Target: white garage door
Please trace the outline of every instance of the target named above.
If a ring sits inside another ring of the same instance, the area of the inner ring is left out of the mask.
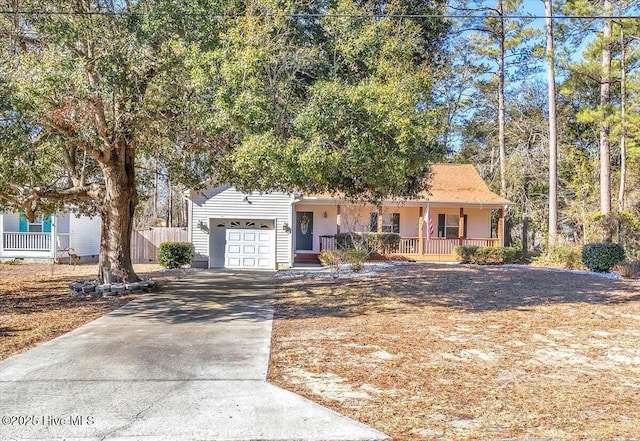
[[[275,230],[241,229],[227,229],[226,234],[225,257],[225,268],[231,268],[264,269],[275,269]]]

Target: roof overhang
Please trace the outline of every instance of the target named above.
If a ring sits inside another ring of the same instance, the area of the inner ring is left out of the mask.
[[[382,202],[383,205],[418,206],[432,205],[433,206],[460,207],[489,208],[503,208],[513,204],[510,202],[494,202],[472,201],[438,201],[422,199],[411,199],[401,200],[387,199]],[[362,201],[352,200],[336,197],[301,196],[295,203],[302,203],[312,205],[340,204],[351,205],[373,205],[373,203],[368,201]]]

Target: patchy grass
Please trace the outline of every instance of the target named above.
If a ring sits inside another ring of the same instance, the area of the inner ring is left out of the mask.
[[[638,439],[640,430],[640,281],[625,281],[532,268],[479,267],[459,265],[412,264],[388,268],[375,277],[346,280],[278,280],[269,380],[382,431],[396,439],[502,439],[506,438],[583,439]]]
[[[94,299],[77,298],[70,296],[68,286],[69,282],[97,279],[98,269],[97,264],[68,265],[33,264],[25,263],[7,265],[0,263],[0,359],[2,360],[70,331],[118,308],[140,295],[132,295]],[[161,268],[157,265],[141,264],[133,266],[138,274],[144,277],[150,277],[161,282],[174,279],[179,275],[180,271],[153,271]]]

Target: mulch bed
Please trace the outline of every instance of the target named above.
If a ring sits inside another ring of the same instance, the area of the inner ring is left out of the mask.
[[[398,440],[419,439],[635,439],[640,438],[640,281],[626,281],[534,268],[423,264],[396,265],[372,276],[343,279],[282,279],[278,282],[269,379],[276,384],[300,394],[373,427]]]

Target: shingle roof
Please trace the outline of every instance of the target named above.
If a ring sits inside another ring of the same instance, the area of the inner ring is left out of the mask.
[[[492,192],[472,164],[434,164],[430,167],[433,173],[429,192],[420,195],[420,199],[424,199],[434,203],[449,203],[454,202],[480,204],[501,204],[499,205],[512,204],[508,200]]]
[[[507,205],[512,203],[508,200],[492,192],[472,164],[431,164],[432,175],[429,192],[422,192],[417,199],[441,204],[454,203],[473,205]],[[320,200],[325,199],[338,200],[342,198],[338,194],[323,193],[319,194],[305,195],[307,199],[311,198]]]

